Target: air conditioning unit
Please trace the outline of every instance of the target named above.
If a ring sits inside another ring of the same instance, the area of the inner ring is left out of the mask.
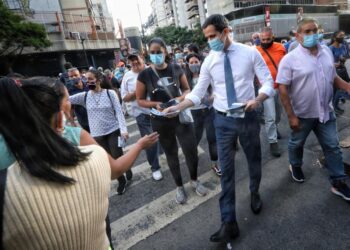
[[[82,39],[80,37],[80,33],[78,32],[70,32],[70,35],[72,39],[78,40]]]

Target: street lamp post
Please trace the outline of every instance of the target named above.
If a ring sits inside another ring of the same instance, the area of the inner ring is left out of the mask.
[[[89,64],[87,54],[85,49],[84,42],[86,39],[84,38],[80,38],[82,46],[85,59],[86,66],[89,67]]]

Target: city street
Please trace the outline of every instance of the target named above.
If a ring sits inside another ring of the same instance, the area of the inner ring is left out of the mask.
[[[249,181],[246,161],[242,149],[236,154],[236,193],[238,222],[241,233],[240,237],[232,243],[233,249],[350,249],[350,240],[348,236],[349,204],[331,193],[326,169],[320,167],[318,160],[321,151],[316,139],[313,134],[307,140],[304,155],[304,172],[307,180],[302,184],[292,182],[288,169],[287,139],[289,130],[285,114],[279,128],[283,137],[280,143],[283,153],[280,158],[273,158],[269,153],[269,149],[263,125],[261,131],[261,136],[263,160],[263,175],[260,192],[264,203],[263,212],[259,215],[254,215],[250,209],[250,197],[248,189]],[[226,245],[211,243],[209,239],[210,235],[220,228],[220,221],[218,201],[221,189],[219,179],[210,168],[210,162],[207,151],[207,144],[203,137],[199,147],[199,177],[210,190],[209,196],[203,197],[196,196],[187,183],[186,190],[189,197],[186,205],[181,206],[175,203],[175,185],[168,169],[165,158],[161,155],[161,164],[164,177],[162,181],[156,182],[151,177],[151,172],[143,152],[138,159],[133,168],[134,178],[124,195],[120,196],[116,195],[117,182],[113,182],[110,200],[110,215],[113,241],[116,249],[225,249]],[[338,128],[341,140],[350,136],[350,103],[346,103],[344,107],[346,111],[343,116],[338,117]],[[139,138],[138,130],[133,118],[128,118],[129,130],[131,134],[130,144],[134,142]],[[185,183],[189,181],[189,177],[182,153],[180,152],[181,168]]]

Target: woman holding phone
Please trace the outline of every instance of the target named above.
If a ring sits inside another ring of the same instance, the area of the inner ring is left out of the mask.
[[[138,77],[136,91],[136,96],[139,106],[147,108],[153,108],[161,111],[170,105],[174,105],[178,102],[183,100],[185,96],[190,90],[186,77],[181,68],[177,64],[173,64],[168,62],[166,45],[162,38],[153,38],[149,43],[149,52],[152,65],[140,73]],[[176,199],[176,203],[183,204],[187,201],[187,196],[183,186],[179,161],[177,139],[178,139],[186,159],[186,163],[190,173],[191,185],[198,195],[203,196],[207,194],[207,190],[197,179],[198,157],[196,142],[193,125],[180,123],[178,116],[173,118],[169,118],[158,116],[153,116],[151,122],[153,130],[159,133],[159,140],[161,145],[164,150],[171,173],[177,186]]]

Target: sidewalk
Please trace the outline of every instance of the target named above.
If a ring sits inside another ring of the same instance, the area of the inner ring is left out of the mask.
[[[246,173],[243,178],[237,176],[236,185],[237,216],[241,234],[239,238],[233,242],[233,249],[313,249],[350,249],[349,225],[350,217],[350,204],[331,193],[327,170],[320,167],[318,160],[320,148],[316,139],[313,135],[308,138],[304,153],[304,173],[307,180],[302,184],[292,182],[288,168],[288,155],[286,149],[287,136],[282,140],[284,152],[280,158],[269,158],[264,160],[263,175],[260,192],[264,205],[263,210],[260,215],[254,215],[250,209],[250,198],[248,189],[249,181]],[[220,226],[220,221],[218,201],[219,194],[191,212],[185,215],[152,236],[136,245],[131,249],[225,249],[225,245],[212,243],[208,239]],[[346,111],[343,117],[338,117],[338,124],[339,136],[341,140],[350,136],[350,106],[349,102],[345,105]],[[245,161],[236,163],[238,168],[247,169]],[[282,132],[285,136],[288,128],[284,127]],[[263,153],[268,152],[263,142]]]

